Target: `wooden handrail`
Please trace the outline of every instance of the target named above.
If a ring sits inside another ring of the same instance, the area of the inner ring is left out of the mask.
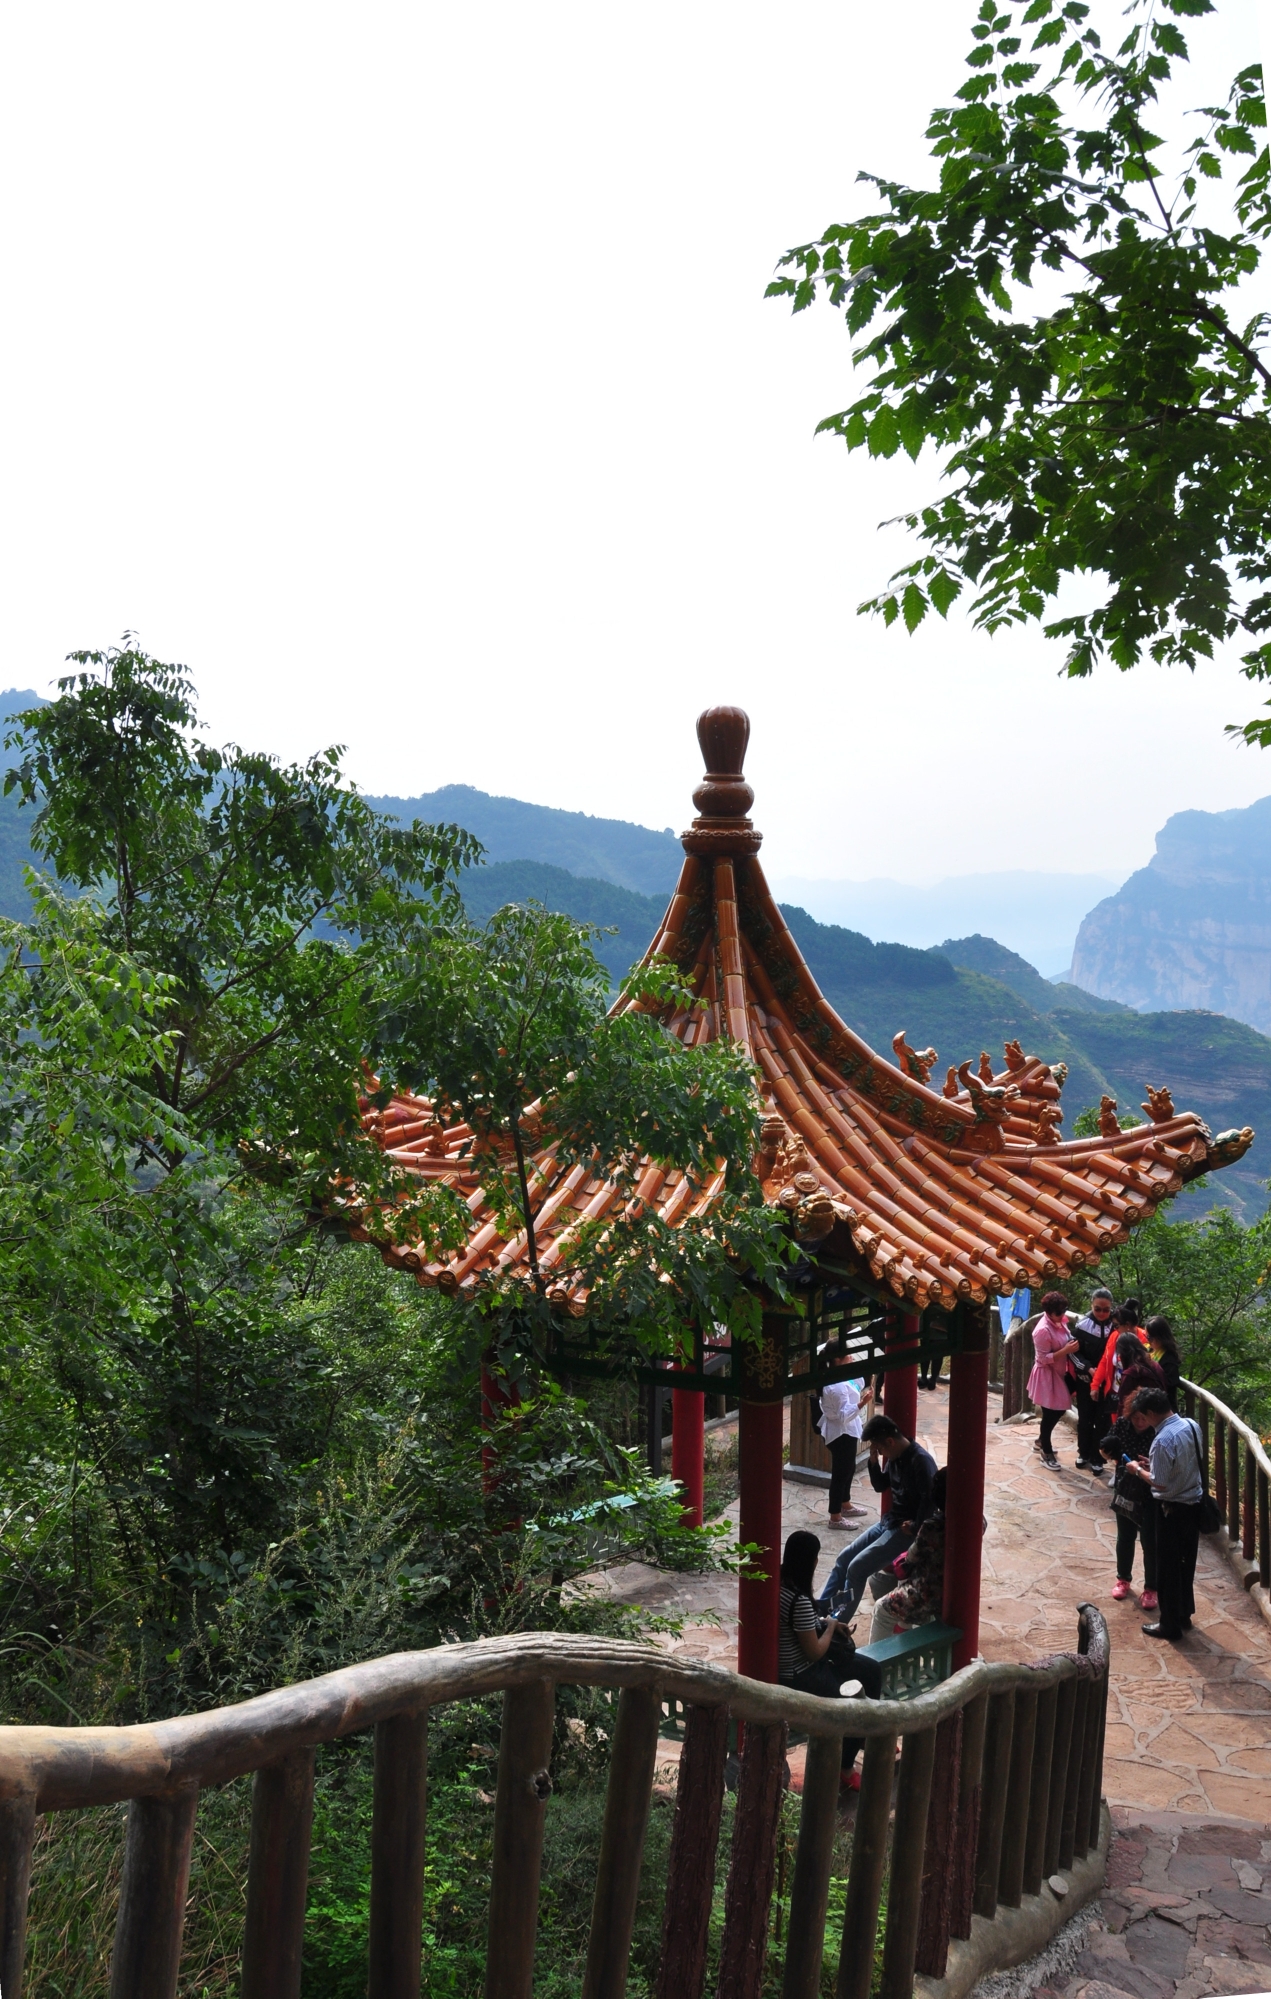
[[[504,1712],[495,1813],[486,1999],[530,1999],[556,1686],[575,1683],[621,1689],[585,1979],[586,1999],[622,1999],[663,1700],[686,1706],[659,1986],[663,1999],[700,1987],[714,1886],[715,1838],[729,1718],[746,1723],[720,1985],[722,1999],[757,1999],[766,1945],[784,1744],[791,1728],[811,1737],[792,1904],[814,1928],[788,1956],[784,1999],[813,1999],[819,1989],[841,1738],[865,1737],[867,1750],[841,1948],[854,1970],[839,1990],[868,1993],[890,1802],[893,1743],[904,1739],[881,1989],[891,1999],[910,1991],[915,1968],[942,1976],[950,1935],[969,1935],[972,1904],[983,1915],[1019,1897],[1015,1876],[1072,1864],[1097,1838],[1109,1654],[1107,1629],[1095,1606],[1079,1606],[1079,1650],[1025,1665],[974,1663],[909,1702],[821,1699],[627,1641],[540,1632],[394,1655],[208,1713],[126,1728],[0,1728],[0,1982],[5,1999],[21,1999],[27,1885],[36,1812],[131,1801],[111,1981],[113,1999],[171,1999],[176,1990],[189,1859],[199,1789],[256,1772],[241,1988],[246,1998],[298,1999],[316,1745],[374,1727],[376,1744],[371,1866],[371,1975],[377,1999],[416,1999],[419,1995],[428,1709],[445,1702],[503,1693]],[[1011,1750],[1011,1716],[1028,1711],[1047,1720]],[[1003,1840],[1008,1769],[1013,1833]],[[957,1883],[949,1879],[948,1854],[964,1856]]]
[[[1184,1377],[1181,1381],[1187,1415],[1199,1417],[1206,1467],[1212,1463],[1212,1490],[1223,1515],[1230,1544],[1238,1548],[1244,1560],[1257,1566],[1246,1573],[1246,1583],[1259,1582],[1263,1590],[1271,1591],[1271,1462],[1258,1434],[1213,1393]]]
[[[1210,1391],[1186,1378],[1181,1378],[1180,1385],[1186,1395],[1204,1403],[1220,1417],[1229,1430],[1240,1436],[1253,1454],[1255,1462],[1264,1475],[1271,1479],[1271,1461],[1258,1434],[1232,1410]]]

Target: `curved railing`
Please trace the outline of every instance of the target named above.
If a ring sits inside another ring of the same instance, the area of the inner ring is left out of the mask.
[[[974,1663],[935,1689],[903,1703],[820,1699],[624,1641],[537,1633],[391,1656],[208,1713],[126,1728],[0,1728],[0,1990],[19,1999],[35,1814],[129,1800],[110,1999],[172,1999],[177,1988],[191,1851],[200,1788],[255,1772],[240,1992],[243,1999],[294,1999],[299,1993],[316,1746],[362,1730],[375,1729],[369,1989],[376,1999],[417,1999],[420,1989],[428,1712],[438,1703],[502,1693],[485,1999],[530,1999],[557,1684],[619,1688],[583,1999],[622,1999],[664,1703],[686,1707],[664,1912],[658,1999],[699,1999],[704,1979],[730,1719],[744,1724],[718,1986],[720,1999],[758,1999],[766,1950],[785,1754],[792,1729],[809,1737],[784,1973],[784,1999],[814,1999],[820,1988],[843,1734],[867,1739],[839,1954],[838,1999],[870,1999],[898,1737],[904,1741],[895,1796],[881,1990],[884,1999],[909,1999],[915,1970],[943,1976],[950,1938],[969,1936],[973,1911],[989,1919],[1098,1844],[1109,1639],[1098,1609],[1079,1608],[1079,1650],[1027,1666]]]
[[[1186,1413],[1199,1421],[1212,1491],[1224,1519],[1231,1544],[1239,1547],[1245,1560],[1257,1563],[1257,1579],[1265,1590],[1271,1587],[1271,1463],[1257,1433],[1211,1392],[1185,1378],[1181,1382]]]

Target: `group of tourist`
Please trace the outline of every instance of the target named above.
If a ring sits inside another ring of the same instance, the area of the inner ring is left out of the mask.
[[[1135,1544],[1143,1549],[1142,1609],[1157,1616],[1141,1628],[1150,1637],[1176,1641],[1190,1629],[1195,1610],[1193,1590],[1204,1483],[1201,1437],[1197,1425],[1177,1412],[1181,1357],[1167,1318],[1144,1317],[1134,1297],[1118,1306],[1107,1288],[1098,1288],[1084,1317],[1071,1314],[1062,1294],[1048,1293],[1031,1331],[1035,1357],[1027,1392],[1042,1414],[1036,1449],[1048,1471],[1062,1469],[1053,1442],[1058,1421],[1075,1406],[1078,1468],[1101,1478],[1111,1464],[1116,1522],[1116,1601],[1130,1595]],[[822,1543],[816,1534],[801,1530],[787,1537],[780,1570],[778,1673],[782,1683],[816,1695],[879,1695],[879,1664],[855,1646],[851,1625],[868,1586],[875,1596],[870,1643],[940,1617],[943,1588],[946,1472],[886,1414],[871,1413],[875,1389],[862,1378],[839,1373],[821,1389],[818,1425],[830,1455],[829,1525],[841,1530],[865,1513],[850,1500],[860,1443],[868,1445],[867,1472],[874,1492],[889,1494],[887,1510],[839,1551],[823,1587],[815,1584]],[[842,1745],[842,1782],[859,1787],[854,1763],[862,1742],[849,1736]]]
[[[870,1448],[867,1469],[872,1489],[889,1495],[888,1510],[840,1551],[822,1588],[814,1584],[822,1543],[817,1535],[803,1530],[787,1537],[780,1572],[778,1675],[782,1683],[818,1695],[861,1694],[877,1698],[882,1674],[875,1660],[857,1650],[850,1627],[868,1584],[875,1596],[870,1643],[940,1616],[944,1566],[946,1474],[923,1447],[905,1436],[891,1418],[881,1413],[863,1417],[874,1396],[863,1380],[839,1379],[821,1391],[821,1426],[832,1456],[831,1524],[841,1527],[860,1440]],[[842,1748],[842,1782],[852,1789],[860,1786],[854,1763],[862,1741],[847,1737]]]
[[[1114,1468],[1113,1508],[1116,1515],[1116,1575],[1112,1595],[1119,1602],[1131,1594],[1134,1545],[1141,1545],[1143,1573],[1141,1608],[1157,1615],[1141,1629],[1152,1639],[1178,1640],[1190,1629],[1195,1609],[1193,1589],[1204,1487],[1203,1449],[1198,1425],[1177,1412],[1181,1360],[1169,1321],[1160,1315],[1144,1318],[1139,1300],[1130,1297],[1117,1307],[1109,1290],[1098,1288],[1084,1317],[1073,1316],[1062,1293],[1048,1293],[1031,1332],[1035,1357],[1027,1392],[1042,1414],[1036,1448],[1046,1470],[1062,1469],[1054,1445],[1055,1429],[1067,1409],[1076,1407],[1078,1469],[1103,1477],[1109,1464]]]

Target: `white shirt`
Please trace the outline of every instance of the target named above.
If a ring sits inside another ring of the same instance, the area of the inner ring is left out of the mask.
[[[861,1437],[863,1425],[860,1409],[861,1396],[865,1386],[863,1378],[849,1380],[835,1379],[826,1384],[820,1391],[822,1416],[819,1428],[827,1445],[842,1436]]]

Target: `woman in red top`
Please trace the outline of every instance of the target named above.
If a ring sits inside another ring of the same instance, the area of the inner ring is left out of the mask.
[[[1120,1340],[1127,1335],[1135,1336],[1146,1350],[1147,1344],[1146,1329],[1138,1324],[1139,1310],[1137,1301],[1131,1300],[1120,1306],[1113,1315],[1112,1332],[1101,1360],[1092,1378],[1091,1385],[1092,1400],[1112,1396],[1117,1370],[1116,1351]]]

